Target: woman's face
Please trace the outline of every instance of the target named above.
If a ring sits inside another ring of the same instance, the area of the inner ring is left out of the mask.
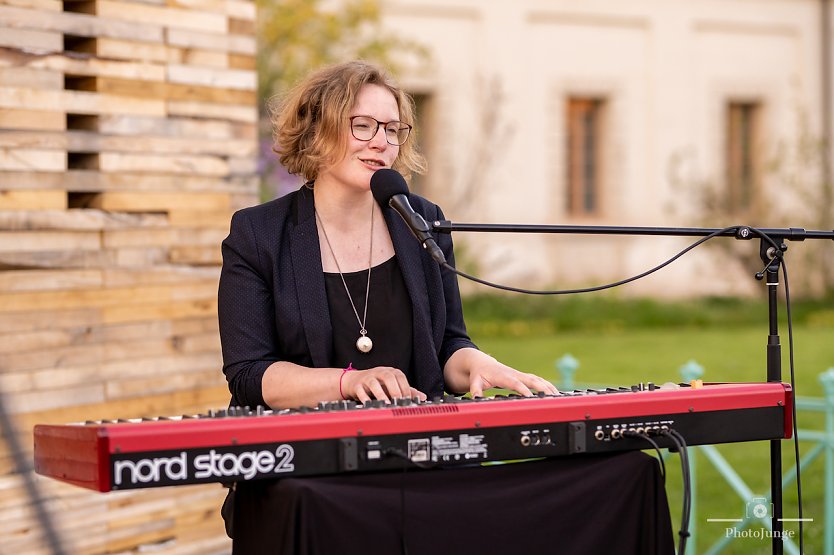
[[[345,120],[344,125],[344,132],[347,138],[347,148],[341,160],[321,171],[317,180],[335,181],[342,186],[367,191],[370,187],[370,179],[374,172],[382,168],[391,168],[399,152],[399,147],[386,142],[385,131],[381,126],[370,141],[360,141],[353,136],[350,129],[350,120]],[[360,89],[354,106],[348,116],[369,116],[382,123],[399,120],[399,109],[395,98],[389,90],[379,85],[367,84]]]

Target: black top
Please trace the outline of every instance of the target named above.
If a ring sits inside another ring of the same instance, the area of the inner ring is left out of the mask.
[[[267,368],[276,361],[286,361],[311,368],[334,367],[334,337],[320,252],[313,193],[302,186],[298,191],[261,205],[240,210],[232,218],[230,231],[222,246],[223,259],[218,296],[218,311],[224,368],[234,405],[256,406],[265,404],[262,394],[262,379]],[[388,205],[382,209],[411,306],[411,370],[414,387],[432,397],[444,392],[443,368],[450,356],[460,348],[476,348],[466,333],[456,275],[438,265],[418,242],[402,218]],[[446,219],[440,208],[421,197],[411,194],[409,200],[412,207],[428,221]],[[455,266],[451,234],[441,234],[434,236],[449,264]],[[379,345],[375,328],[369,323],[369,336]],[[358,324],[349,335],[355,342]],[[374,307],[374,291],[368,308]],[[364,289],[360,297],[364,304]]]
[[[345,368],[350,364],[357,369],[366,369],[378,366],[390,366],[402,370],[413,384],[411,368],[412,352],[412,307],[396,256],[372,268],[371,273],[366,325],[367,335],[374,343],[371,352],[363,353],[356,348],[356,341],[360,336],[360,325],[351,305],[339,273],[325,273],[325,284],[333,332],[334,366]],[[360,319],[363,317],[368,275],[367,269],[343,274]]]

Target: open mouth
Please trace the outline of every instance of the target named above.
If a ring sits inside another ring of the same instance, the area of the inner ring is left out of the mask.
[[[361,159],[359,160],[368,165],[377,167],[381,168],[386,167],[384,163],[378,160],[370,159]]]

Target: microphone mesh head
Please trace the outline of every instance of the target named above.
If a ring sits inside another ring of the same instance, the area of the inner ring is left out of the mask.
[[[376,171],[372,176],[370,182],[370,188],[375,199],[380,205],[387,206],[389,201],[394,195],[401,194],[409,194],[408,185],[402,175],[393,169],[384,168]]]

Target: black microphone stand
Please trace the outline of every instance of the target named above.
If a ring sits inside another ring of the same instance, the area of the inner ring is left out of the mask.
[[[766,267],[754,276],[759,280],[766,278],[766,284],[768,292],[768,308],[769,330],[766,359],[767,377],[768,382],[781,382],[781,347],[778,329],[778,308],[777,290],[779,283],[779,267],[787,247],[780,238],[778,247],[769,246],[763,238],[760,243],[760,256]],[[783,500],[781,482],[782,469],[781,452],[781,441],[772,439],[770,443],[771,473],[771,499],[774,508],[772,518],[772,554],[781,555],[783,551],[782,535],[784,530],[783,517]]]
[[[781,349],[778,327],[778,301],[777,290],[779,283],[778,272],[787,247],[784,240],[801,241],[808,239],[823,239],[834,240],[834,231],[816,231],[799,228],[754,228],[746,226],[737,226],[729,229],[646,227],[504,224],[483,224],[453,223],[447,220],[433,221],[432,229],[438,233],[465,232],[538,233],[557,234],[636,235],[694,237],[719,236],[733,237],[740,240],[747,240],[760,237],[760,256],[765,265],[762,271],[755,274],[757,281],[766,278],[768,293],[768,308],[769,330],[766,351],[767,382],[782,382]],[[774,508],[772,518],[772,555],[783,555],[783,513],[781,440],[770,440],[771,497]]]

